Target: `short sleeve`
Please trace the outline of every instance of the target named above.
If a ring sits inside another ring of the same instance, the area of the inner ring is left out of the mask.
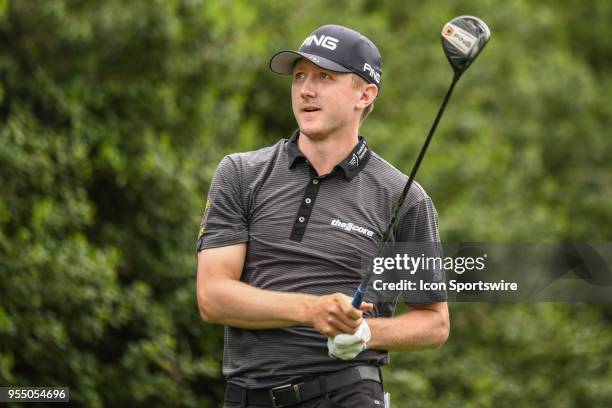
[[[431,198],[426,195],[406,210],[398,221],[398,225],[395,231],[397,243],[407,243],[397,248],[408,248],[408,252],[415,252],[409,255],[416,257],[439,258],[440,262],[430,262],[431,269],[421,271],[423,279],[433,283],[445,282],[445,274],[442,266],[444,257],[442,245],[439,238],[438,215]],[[446,290],[425,290],[417,292],[404,293],[404,300],[406,304],[429,304],[448,300]]]
[[[407,211],[400,215],[401,217],[398,221],[395,233],[397,242],[439,242],[438,214],[430,197],[426,196],[411,206]]]
[[[197,252],[205,249],[232,245],[248,241],[248,221],[243,196],[243,182],[239,168],[231,156],[226,156],[220,163],[212,180],[205,206],[204,212],[200,226],[197,242]]]

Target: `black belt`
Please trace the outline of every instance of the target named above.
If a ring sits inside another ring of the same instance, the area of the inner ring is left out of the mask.
[[[227,384],[225,400],[228,402],[234,402],[238,403],[245,402],[256,405],[269,406],[274,408],[278,408],[291,406],[307,400],[358,382],[364,380],[369,380],[382,383],[378,367],[372,366],[358,366],[345,369],[305,381],[298,380],[294,383],[290,384],[286,384],[268,389],[246,389],[231,383]]]

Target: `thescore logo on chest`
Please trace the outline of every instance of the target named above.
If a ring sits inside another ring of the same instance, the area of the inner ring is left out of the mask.
[[[341,221],[337,219],[333,219],[330,225],[334,226],[339,227],[347,231],[351,232],[353,231],[361,233],[369,237],[373,236],[374,232],[363,227],[356,225],[352,223],[346,223]]]

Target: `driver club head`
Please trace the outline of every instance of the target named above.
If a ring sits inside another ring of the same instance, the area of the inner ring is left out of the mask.
[[[442,30],[442,44],[444,52],[455,73],[458,78],[471,64],[476,58],[485,46],[490,38],[490,31],[487,25],[479,18],[472,16],[459,16],[446,23]]]

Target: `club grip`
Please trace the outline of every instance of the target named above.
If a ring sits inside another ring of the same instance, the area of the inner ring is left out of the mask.
[[[357,309],[359,309],[361,305],[363,296],[365,293],[368,287],[364,288],[360,285],[355,293],[354,297],[353,298],[352,305]]]

